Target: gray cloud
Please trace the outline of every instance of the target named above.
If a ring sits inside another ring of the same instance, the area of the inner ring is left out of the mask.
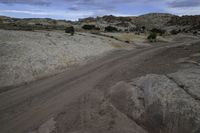
[[[23,4],[38,5],[49,5],[52,3],[50,1],[46,0],[0,0],[0,3],[7,4]]]
[[[180,1],[175,1],[168,3],[170,7],[175,7],[173,8],[182,7],[196,7],[200,6],[200,0],[184,0]]]
[[[117,4],[125,4],[129,3],[149,1],[150,0],[56,0],[58,1],[50,0],[0,0],[0,3],[9,4],[23,4],[40,5],[47,5],[52,4],[58,2],[63,2],[63,4],[68,4],[82,6],[98,7],[109,8],[115,6]],[[74,8],[70,8],[73,10],[74,10]]]
[[[115,4],[110,4],[112,3],[111,0],[104,1],[100,0],[74,0],[73,2],[70,0],[65,0],[65,2],[70,3],[72,3],[72,6],[69,8],[68,9],[73,11],[82,10],[89,10],[87,9],[92,10],[113,10],[115,8]]]
[[[47,6],[52,5],[58,2],[63,3],[61,4],[66,4],[66,7],[68,7],[68,10],[74,11],[83,10],[96,10],[111,11],[115,10],[117,6],[121,5],[122,4],[127,4],[132,5],[137,4],[144,5],[153,4],[151,3],[155,4],[155,3],[159,5],[161,3],[165,4],[167,6],[172,8],[191,7],[196,7],[200,6],[200,0],[162,0],[164,1],[156,0],[55,0],[57,1],[51,0],[0,0],[0,3],[9,4],[25,4],[34,5]]]

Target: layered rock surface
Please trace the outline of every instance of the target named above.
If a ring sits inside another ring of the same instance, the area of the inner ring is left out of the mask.
[[[143,127],[150,133],[199,133],[200,131],[200,67],[196,67],[194,68],[181,70],[175,73],[164,75],[160,75],[150,74],[143,77],[138,78],[129,83],[121,82],[112,87],[109,94],[111,103],[119,110],[125,114],[134,121]]]
[[[62,133],[66,132],[75,133],[125,133],[123,132],[130,133],[200,133],[200,90],[199,92],[200,84],[200,67],[192,67],[194,68],[184,69],[174,73],[165,75],[149,74],[145,76],[134,79],[129,82],[121,81],[109,89],[108,93],[104,94],[102,91],[97,89],[91,90],[85,93],[75,102],[70,106],[66,107],[64,112],[62,112],[54,118],[54,128],[53,133]],[[40,128],[36,132],[40,133]]]

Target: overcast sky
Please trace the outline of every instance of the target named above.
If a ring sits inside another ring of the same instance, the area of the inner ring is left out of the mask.
[[[196,15],[200,14],[200,0],[0,0],[0,15],[23,18],[52,18],[59,19],[76,20],[79,18],[83,18],[91,16],[93,17],[98,16],[108,15],[125,16],[134,16],[154,12],[159,12],[170,13],[178,15]]]

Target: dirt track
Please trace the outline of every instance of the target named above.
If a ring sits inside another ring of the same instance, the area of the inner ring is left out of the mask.
[[[97,104],[102,104],[101,101],[105,101],[108,89],[116,83],[122,80],[128,81],[133,78],[148,74],[149,73],[157,73],[162,74],[176,71],[180,67],[174,62],[178,59],[186,56],[194,52],[199,50],[199,46],[191,47],[189,51],[182,47],[170,48],[165,45],[163,45],[152,47],[130,51],[117,51],[107,56],[69,72],[45,79],[7,91],[0,93],[0,133],[28,133],[32,131],[35,133],[39,132],[47,133],[54,132],[58,133],[75,132],[89,132],[88,130],[91,129],[90,132],[120,132],[124,131],[122,126],[120,123],[116,123],[109,119],[113,117],[113,111],[104,118],[90,116],[91,112],[98,112],[100,107]],[[111,109],[115,112],[119,121],[126,125],[127,132],[145,132],[132,121],[130,119],[114,109]],[[112,106],[107,102],[105,108]],[[106,126],[110,124],[112,125],[108,129],[108,131]],[[116,128],[111,130],[111,129],[115,124]],[[100,123],[103,118],[104,124]],[[133,129],[130,127],[136,127]],[[174,47],[175,45],[170,46]]]

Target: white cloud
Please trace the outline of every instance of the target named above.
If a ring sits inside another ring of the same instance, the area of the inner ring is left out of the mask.
[[[45,12],[35,11],[21,10],[3,10],[1,11],[0,12],[1,13],[17,13],[24,14],[37,15],[44,15],[45,16],[49,14]]]
[[[68,19],[75,20],[78,18],[93,16],[94,14],[93,12],[89,11],[66,11],[68,12],[64,11],[53,11],[37,10],[0,10],[0,14],[6,14],[4,13],[15,14],[22,14],[31,15],[35,15],[39,17],[49,17],[53,16],[57,18],[64,18]]]
[[[106,0],[108,1],[102,0],[56,0],[58,1],[49,0],[0,0],[0,6],[3,5],[0,11],[0,15],[5,15],[17,17],[46,17],[60,19],[65,19],[76,20],[79,18],[91,17],[107,15],[124,16],[135,16],[139,14],[151,12],[165,12],[174,14],[179,15],[195,15],[200,13],[200,6],[191,7],[194,3],[194,1],[200,1],[198,0],[177,0],[178,2],[174,0]],[[52,3],[47,6],[43,6],[42,2],[43,3]],[[186,3],[190,3],[190,6],[182,7],[188,4]],[[1,4],[2,3],[7,4],[5,5]],[[177,6],[171,6],[175,4]],[[34,9],[40,9],[38,10],[32,10]],[[37,7],[35,4],[38,4]],[[38,6],[40,4],[42,6]]]
[[[177,8],[171,8],[169,7],[165,9],[165,11],[173,14],[180,15],[199,15],[200,14],[199,10],[200,12],[200,7],[191,7]]]

